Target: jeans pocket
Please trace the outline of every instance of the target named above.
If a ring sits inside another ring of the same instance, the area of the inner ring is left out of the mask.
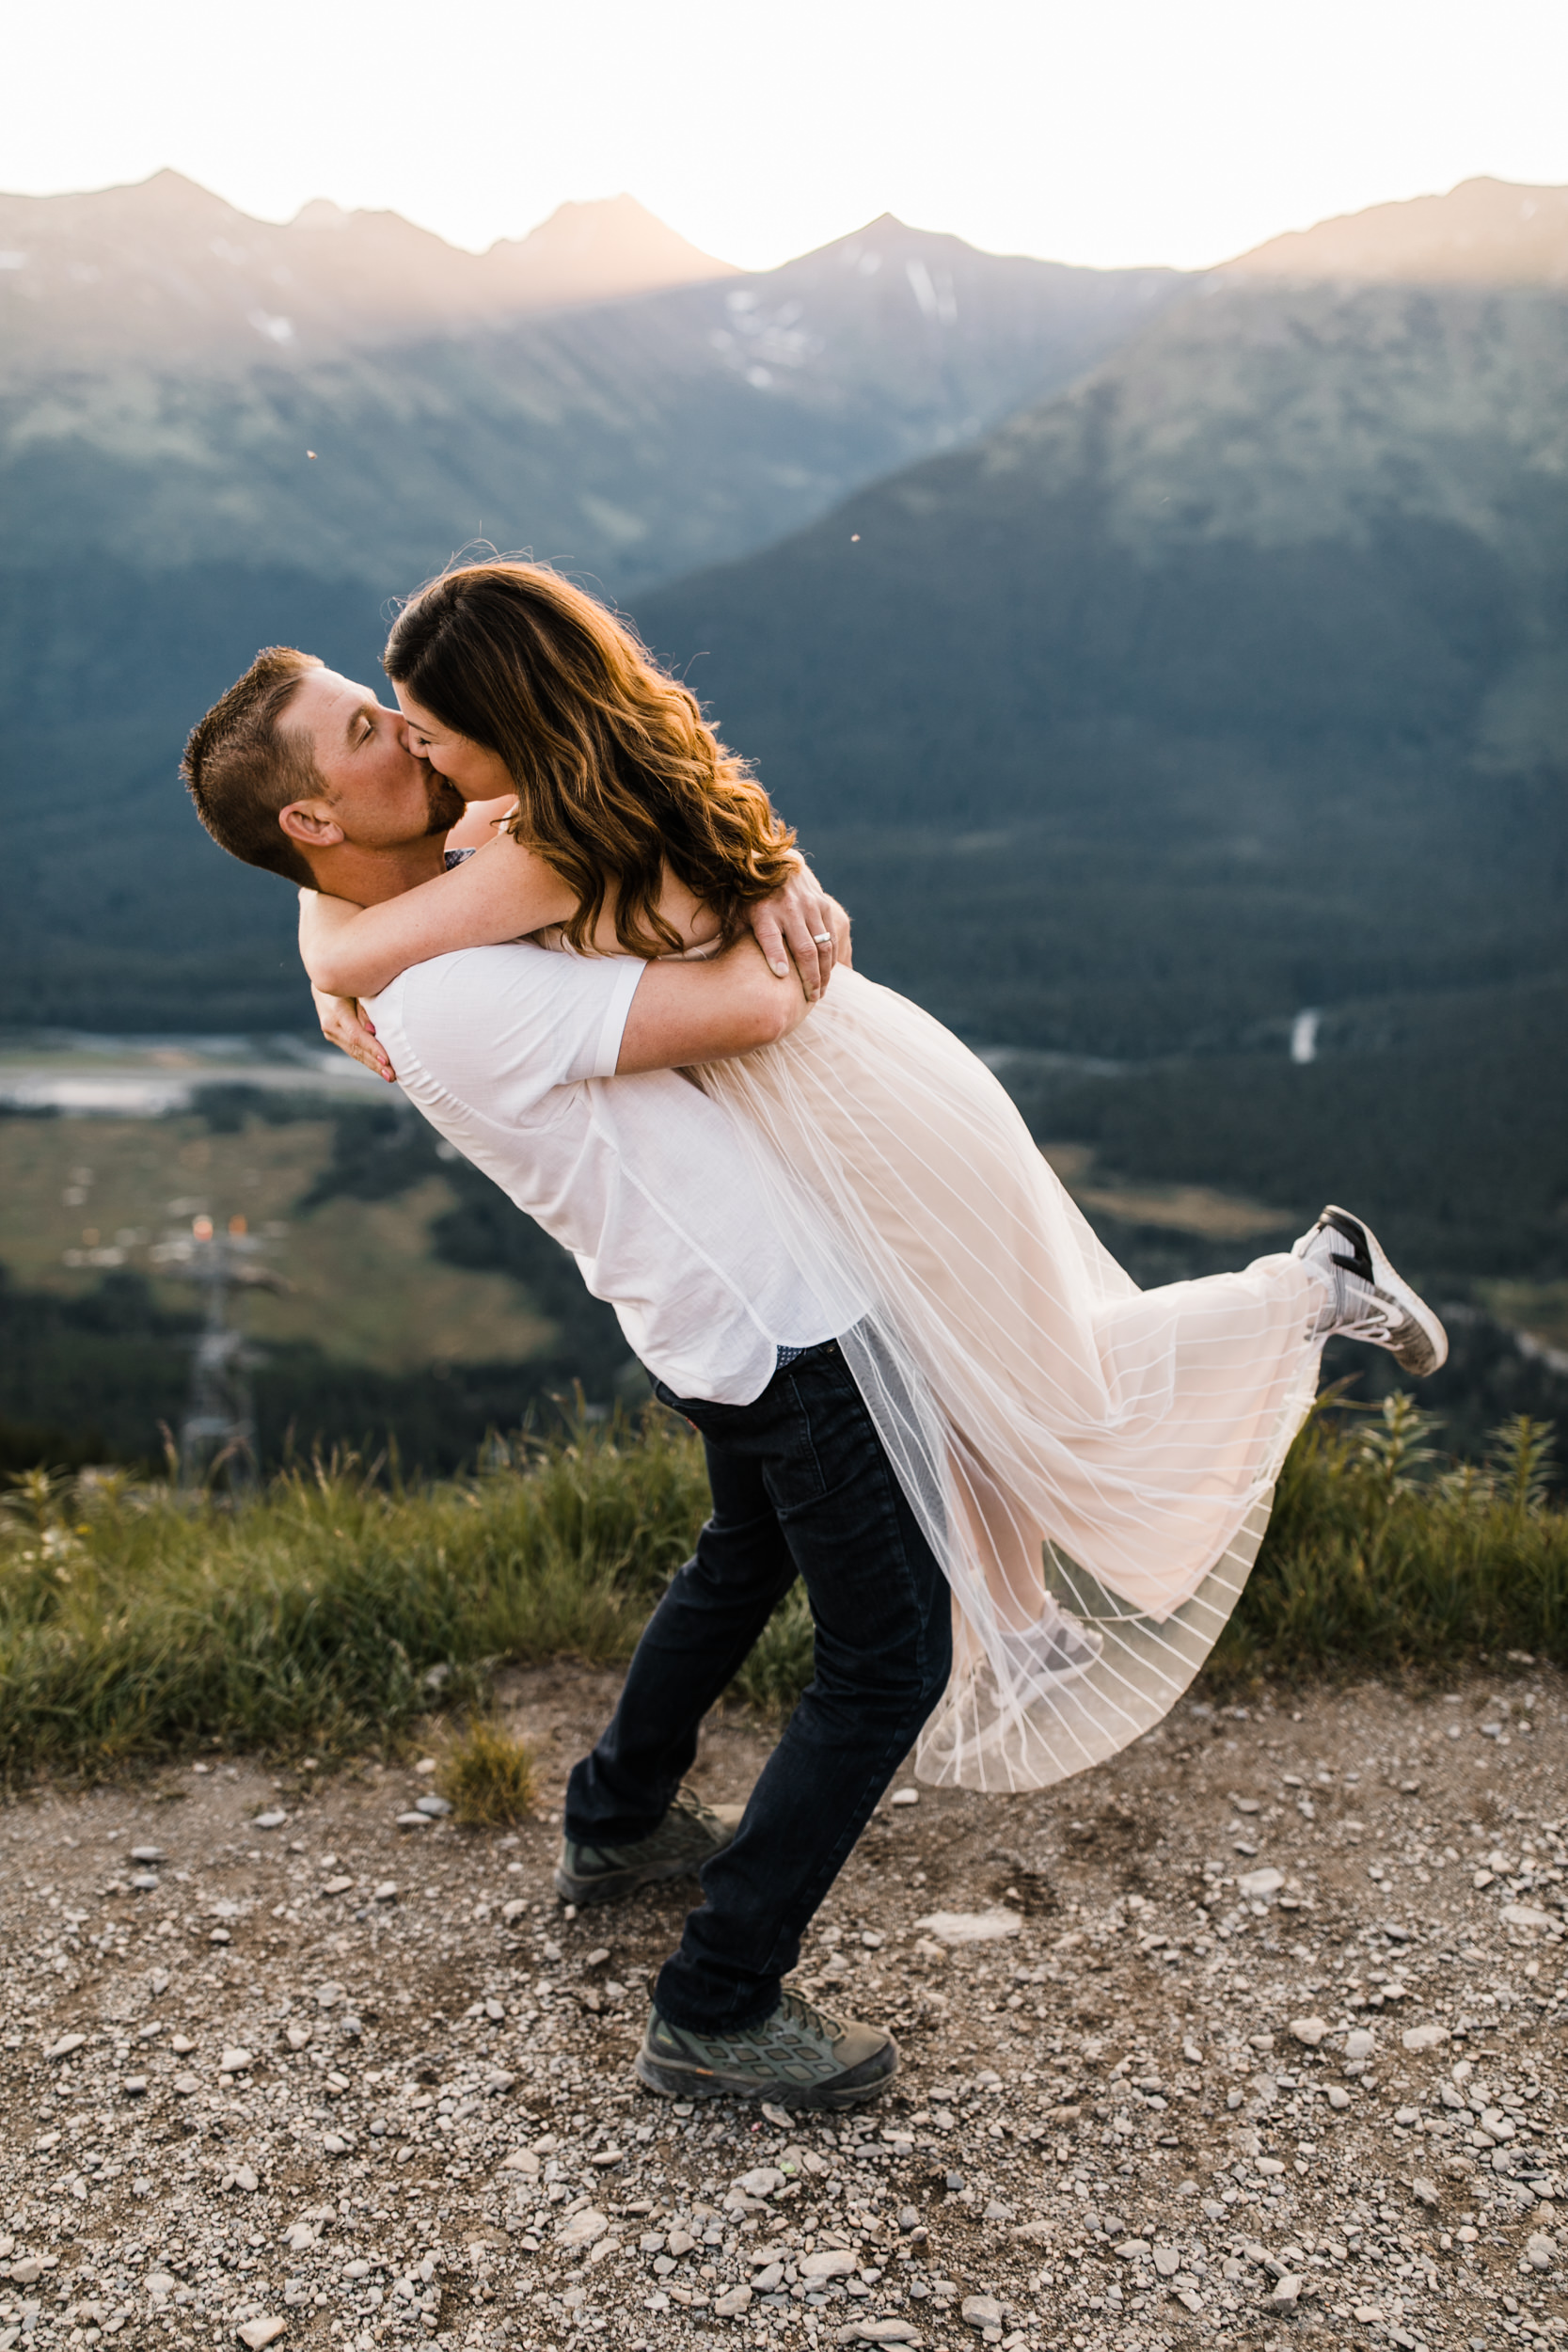
[[[782,1522],[870,1476],[882,1480],[888,1467],[860,1391],[838,1347],[824,1347],[780,1370],[761,1397],[745,1407],[675,1396],[661,1381],[654,1384],[658,1400],[683,1415],[712,1445],[752,1459],[760,1473],[769,1500]]]
[[[787,1421],[787,1440],[768,1472],[781,1518],[822,1502],[870,1479],[882,1484],[888,1465],[861,1393],[840,1353],[836,1349],[799,1367],[786,1369],[776,1385],[788,1398],[780,1398],[781,1419]]]
[[[776,1440],[764,1470],[765,1483],[781,1522],[787,1522],[793,1514],[818,1504],[828,1492],[828,1483],[814,1438],[813,1422],[797,1387],[787,1374],[777,1385],[785,1392],[779,1400],[776,1417]]]

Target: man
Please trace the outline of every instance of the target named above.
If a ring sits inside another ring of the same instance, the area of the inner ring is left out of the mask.
[[[786,1036],[811,1008],[782,943],[820,985],[816,934],[845,920],[805,878],[768,926],[769,960],[750,938],[707,963],[579,958],[521,945],[449,954],[404,973],[369,1009],[405,1093],[438,1130],[574,1253],[591,1290],[612,1303],[659,1396],[698,1426],[706,1449],[714,1512],[642,1635],[611,1724],[570,1777],[558,1890],[584,1904],[700,1867],[705,1899],[660,1974],[637,2074],[649,2088],[676,2097],[721,2093],[842,2107],[878,2096],[897,2072],[895,2044],[875,2026],[838,2020],[783,1987],[803,1931],[945,1684],[952,1660],[948,1593],[835,1343],[856,1319],[855,1300],[820,1295],[802,1279],[753,1200],[741,1147],[720,1108],[677,1073]],[[262,655],[192,734],[183,771],[202,821],[224,846],[249,862],[372,904],[440,872],[455,808],[442,781],[411,753],[402,716],[308,658],[277,647]],[[703,1716],[725,1688],[798,1574],[805,1581],[816,1629],[816,1673],[736,1826],[680,1790]]]

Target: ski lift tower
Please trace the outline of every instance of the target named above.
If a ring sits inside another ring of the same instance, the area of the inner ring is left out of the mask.
[[[196,1343],[189,1404],[180,1428],[180,1484],[190,1488],[204,1488],[221,1469],[233,1486],[253,1483],[256,1467],[256,1432],[249,1372],[259,1358],[247,1343],[236,1295],[259,1286],[281,1291],[288,1287],[280,1276],[258,1262],[262,1244],[249,1235],[244,1216],[230,1217],[226,1232],[218,1233],[210,1216],[194,1218],[189,1238],[181,1236],[164,1245],[156,1254],[163,1270],[199,1284],[206,1297],[205,1325]]]

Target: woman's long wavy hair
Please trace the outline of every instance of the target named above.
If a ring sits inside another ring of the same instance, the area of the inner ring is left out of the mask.
[[[658,955],[683,944],[657,908],[666,866],[718,916],[726,937],[737,928],[745,908],[779,889],[792,868],[793,832],[778,819],[765,792],[705,723],[690,691],[659,671],[631,632],[602,605],[545,565],[499,559],[452,569],[420,589],[399,614],[383,657],[387,674],[439,722],[501,757],[516,787],[519,805],[507,829],[548,862],[578,893],[578,905],[565,931],[572,946],[586,949],[612,885],[618,941],[631,954]]]

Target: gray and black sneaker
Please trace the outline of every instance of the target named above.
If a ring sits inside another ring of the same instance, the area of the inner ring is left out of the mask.
[[[621,1846],[598,1847],[563,1838],[560,1862],[554,1874],[555,1890],[563,1901],[581,1906],[624,1897],[641,1886],[696,1874],[705,1863],[733,1841],[744,1808],[736,1805],[708,1806],[684,1787],[676,1795],[659,1825],[645,1838]]]
[[[1057,1684],[1074,1680],[1098,1662],[1104,1649],[1103,1634],[1052,1605],[1034,1625],[1020,1629],[997,1626],[994,1641],[1017,1685],[1026,1691],[1037,1690],[1045,1679]]]
[[[747,2030],[708,2036],[675,2027],[654,2010],[634,2069],[643,2086],[662,2095],[688,2100],[725,2095],[745,2100],[768,2100],[787,2107],[848,2108],[879,2097],[895,2077],[900,2060],[892,2037],[863,2023],[838,2020],[794,1993],[785,1992],[777,2010],[762,2023]]]
[[[1448,1359],[1448,1339],[1442,1322],[1395,1269],[1369,1227],[1332,1203],[1323,1210],[1314,1227],[1294,1245],[1292,1254],[1310,1267],[1330,1294],[1318,1327],[1322,1335],[1362,1340],[1385,1348],[1415,1377],[1436,1372]]]

